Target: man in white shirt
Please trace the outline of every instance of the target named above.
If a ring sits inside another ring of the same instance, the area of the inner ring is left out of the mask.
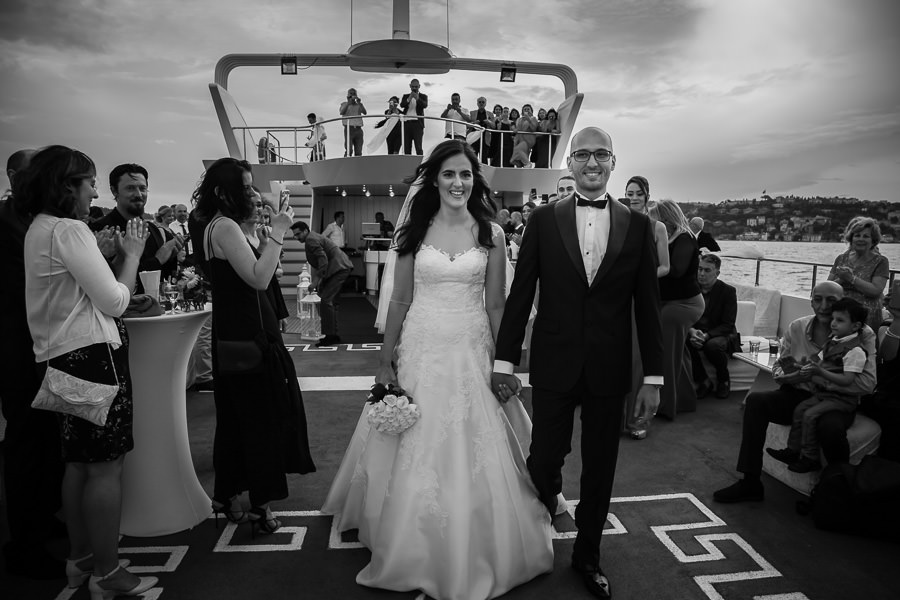
[[[181,236],[184,242],[184,249],[188,256],[193,253],[188,230],[188,209],[186,205],[182,204],[173,205],[175,220],[168,225],[169,229],[175,234]]]
[[[467,123],[471,121],[469,111],[460,105],[461,99],[459,93],[453,93],[451,97],[451,102],[441,114],[441,118],[463,121]],[[465,124],[448,122],[445,123],[445,138],[465,140],[467,127]]]
[[[531,342],[529,374],[532,389],[533,429],[528,468],[542,501],[554,516],[562,483],[562,466],[570,449],[575,411],[580,406],[582,465],[580,499],[574,515],[579,530],[573,548],[572,567],[581,574],[584,584],[595,597],[611,598],[610,584],[600,565],[600,544],[612,492],[625,396],[631,391],[631,328],[633,311],[645,377],[636,397],[635,415],[646,421],[654,415],[659,403],[659,388],[663,383],[663,353],[653,227],[650,219],[609,198],[606,185],[616,163],[610,135],[592,126],[574,135],[568,164],[576,183],[575,193],[552,204],[534,209],[524,233],[513,280],[497,337],[492,387],[502,402],[520,392],[522,383],[513,374],[513,366],[518,364],[537,286],[549,293],[540,293]]]
[[[343,249],[345,245],[345,239],[343,227],[345,220],[345,215],[344,211],[338,211],[334,213],[334,221],[328,225],[322,234],[325,237],[331,240],[334,244]]]

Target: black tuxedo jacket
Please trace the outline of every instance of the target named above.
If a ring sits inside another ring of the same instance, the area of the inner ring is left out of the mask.
[[[537,206],[525,230],[512,284],[498,336],[495,358],[517,364],[521,356],[521,348],[537,284],[540,288],[538,309],[533,328],[530,353],[530,382],[535,387],[561,392],[571,391],[583,374],[591,393],[607,396],[624,396],[631,388],[632,337],[631,326],[633,305],[645,375],[662,375],[662,344],[655,251],[651,220],[615,201],[609,200],[610,228],[607,249],[593,282],[588,284],[576,231],[575,194],[549,205]]]
[[[428,99],[426,94],[420,93],[416,105],[415,114],[421,117],[424,115],[424,110],[428,105]],[[408,93],[403,95],[400,104],[401,111],[405,116],[408,112],[410,99],[410,94]],[[420,119],[419,122],[424,123],[424,119]]]
[[[704,296],[705,308],[701,317],[694,327],[709,334],[710,337],[724,336],[729,338],[729,345],[728,352],[735,352],[740,345],[740,338],[736,334],[736,329],[735,325],[737,309],[737,300],[736,289],[718,279],[709,293]]]

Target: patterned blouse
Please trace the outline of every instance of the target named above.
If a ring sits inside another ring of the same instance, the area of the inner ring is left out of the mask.
[[[862,263],[855,265],[851,263],[851,254],[855,257],[855,252],[848,250],[836,257],[834,264],[829,275],[829,279],[837,281],[836,271],[837,267],[848,267],[856,277],[864,281],[871,282],[876,277],[883,277],[887,280],[890,275],[888,258],[874,251],[870,259]],[[882,293],[875,297],[868,296],[856,289],[849,283],[840,282],[847,297],[852,298],[860,302],[869,312],[867,323],[876,332],[882,320]]]

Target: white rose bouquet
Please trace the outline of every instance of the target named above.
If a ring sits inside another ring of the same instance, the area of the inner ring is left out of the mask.
[[[368,423],[378,431],[386,434],[397,435],[405,431],[418,421],[420,414],[417,406],[403,389],[390,385],[386,387],[381,384],[375,384],[371,388],[366,401],[371,405],[367,417]]]

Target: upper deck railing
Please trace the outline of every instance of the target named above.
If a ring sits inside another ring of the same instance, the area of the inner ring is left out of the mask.
[[[373,120],[379,121],[396,118],[395,127],[398,131],[400,146],[397,153],[402,152],[407,126],[410,121],[417,119],[439,123],[442,131],[446,131],[449,124],[462,132],[479,155],[483,157],[486,145],[485,134],[490,134],[492,148],[499,139],[498,155],[503,163],[494,166],[512,167],[508,160],[515,143],[516,130],[492,129],[464,121],[438,117],[411,117],[400,115],[390,116],[382,115],[347,116],[324,120],[311,125],[294,127],[272,126],[249,126],[232,128],[243,141],[243,156],[253,157],[252,147],[257,147],[256,157],[260,163],[273,164],[302,164],[326,158],[344,156],[349,143],[350,129],[343,126],[344,122],[354,119],[361,119],[365,122]],[[521,134],[534,136],[535,142],[528,150],[544,150],[542,165],[531,164],[535,168],[549,168],[558,145],[559,132],[528,131]],[[388,121],[380,128],[364,128],[363,155],[389,155],[383,128],[391,126]],[[340,127],[338,136],[330,135],[325,129],[326,139],[317,150],[313,134],[314,128],[335,125]]]

